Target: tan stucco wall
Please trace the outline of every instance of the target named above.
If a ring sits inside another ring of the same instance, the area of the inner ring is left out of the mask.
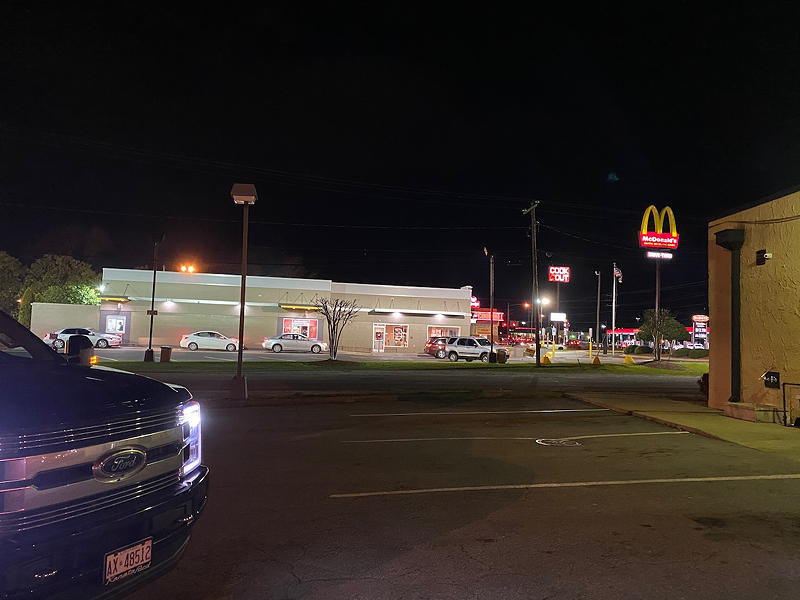
[[[97,330],[99,322],[99,307],[87,305],[55,304],[33,302],[32,306],[31,323],[31,331],[41,338],[48,333],[64,328],[74,328],[79,327]]]
[[[345,330],[339,350],[372,352],[373,323],[409,324],[408,347],[386,347],[385,352],[417,353],[422,351],[430,326],[458,327],[461,335],[470,335],[470,289],[433,288],[342,283],[319,280],[306,280],[282,278],[248,278],[244,345],[250,348],[258,348],[264,338],[281,333],[282,318],[319,319],[319,338],[328,341],[326,321],[317,312],[279,308],[278,303],[308,305],[317,297],[353,299],[363,309]],[[230,337],[238,337],[239,278],[225,275],[201,274],[197,276],[160,271],[157,275],[153,344],[177,346],[183,334],[205,330],[218,331]],[[151,272],[104,269],[104,297],[112,298],[98,307],[34,303],[32,330],[41,335],[63,327],[85,327],[103,331],[100,310],[128,315],[129,330],[128,343],[147,346],[150,319],[146,312],[150,308]],[[369,314],[372,309],[465,313],[460,316],[399,314]]]
[[[794,193],[712,222],[709,226],[709,296],[712,337],[710,371],[710,405],[721,406],[729,397],[730,331],[730,252],[716,246],[714,233],[728,228],[744,228],[745,238],[741,253],[741,321],[742,401],[773,407],[782,407],[781,390],[765,389],[760,377],[766,371],[780,371],[782,382],[800,382],[800,263],[800,219],[778,223],[751,223],[800,215],[800,193]],[[756,253],[760,248],[772,253],[774,257],[762,266],[755,265]]]

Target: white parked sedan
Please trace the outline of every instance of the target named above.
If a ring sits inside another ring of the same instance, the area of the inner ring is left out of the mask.
[[[191,350],[205,349],[226,350],[232,352],[238,350],[238,340],[234,338],[229,338],[218,332],[212,331],[199,331],[187,335],[183,335],[179,343],[181,348],[187,348]]]
[[[71,335],[83,335],[89,338],[93,345],[97,348],[119,347],[122,342],[122,337],[114,334],[102,334],[86,328],[64,328],[48,334],[43,337],[43,341],[58,350],[64,348]]]
[[[304,335],[300,334],[284,334],[276,337],[265,338],[262,344],[262,348],[275,352],[290,351],[294,351],[318,353],[328,348],[327,343],[311,339]]]

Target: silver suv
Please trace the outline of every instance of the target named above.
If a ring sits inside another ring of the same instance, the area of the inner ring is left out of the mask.
[[[453,337],[448,339],[445,348],[445,352],[447,357],[451,362],[455,362],[462,358],[469,362],[476,359],[485,362],[489,362],[489,354],[491,346],[490,340],[483,337]]]

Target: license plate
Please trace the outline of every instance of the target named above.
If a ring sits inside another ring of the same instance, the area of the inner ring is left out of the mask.
[[[152,555],[152,538],[151,537],[124,548],[107,553],[104,558],[104,583],[107,585],[113,583],[142,571],[150,567]]]

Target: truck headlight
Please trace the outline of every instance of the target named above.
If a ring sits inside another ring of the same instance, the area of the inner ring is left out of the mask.
[[[183,449],[183,464],[181,470],[181,476],[188,474],[201,464],[201,413],[199,403],[193,401],[188,403],[183,406],[180,413],[179,422],[182,428],[183,438],[185,445]]]

